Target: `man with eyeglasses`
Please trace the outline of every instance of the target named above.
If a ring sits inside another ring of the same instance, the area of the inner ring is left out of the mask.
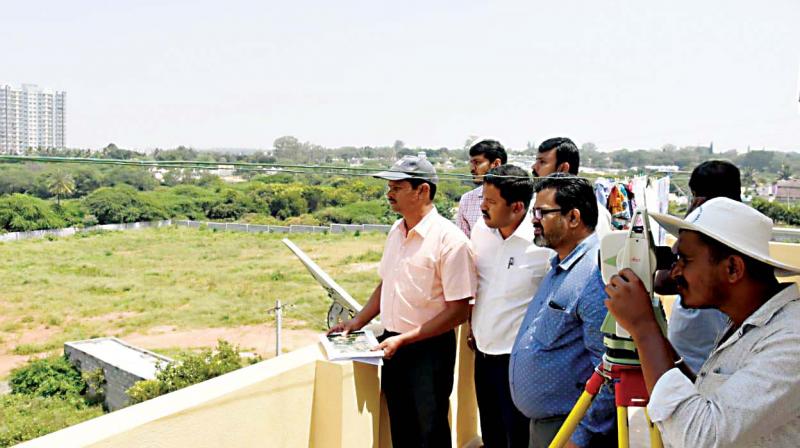
[[[469,150],[470,160],[470,170],[473,177],[472,181],[478,187],[462,195],[460,199],[455,223],[469,238],[474,225],[481,217],[481,204],[483,197],[483,177],[490,169],[507,164],[507,154],[502,144],[495,140],[486,138],[479,138],[472,143]]]
[[[559,173],[541,179],[537,186],[533,211],[534,242],[557,252],[550,261],[550,268],[528,307],[511,352],[509,375],[512,397],[517,407],[530,419],[530,448],[548,447],[580,395],[594,368],[600,363],[604,348],[600,328],[606,313],[604,302],[606,296],[598,262],[599,242],[594,230],[597,223],[598,207],[591,184],[585,179]],[[616,446],[615,416],[613,395],[609,388],[603,388],[574,432],[568,447],[601,447]]]

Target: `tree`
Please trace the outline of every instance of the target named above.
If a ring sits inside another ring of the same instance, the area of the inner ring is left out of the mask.
[[[745,167],[749,167],[759,171],[767,170],[771,162],[773,161],[775,153],[771,151],[752,151],[743,155],[740,161],[741,166]]]
[[[792,172],[791,167],[785,164],[781,164],[779,169],[777,173],[777,176],[778,180],[789,180],[792,176]]]
[[[467,139],[465,141],[463,148],[465,151],[469,151],[472,146],[480,136],[476,135],[469,135]]]
[[[107,184],[116,185],[121,185],[123,184],[131,186],[141,191],[152,190],[158,186],[158,182],[150,171],[144,168],[125,166],[117,166],[110,169],[106,176],[106,180]]]
[[[189,161],[198,160],[201,158],[199,152],[192,148],[188,148],[180,145],[178,148],[167,150],[161,150],[154,154],[155,160],[166,161],[175,161],[179,160],[184,161]]]
[[[250,209],[249,205],[251,202],[242,192],[232,189],[227,189],[221,192],[214,202],[210,204],[206,214],[210,219],[237,219],[244,215]]]
[[[396,140],[393,145],[393,154],[395,159],[397,158],[397,154],[404,149],[405,149],[405,145],[403,141],[401,140]]]
[[[48,191],[57,197],[57,204],[60,208],[60,200],[62,196],[70,196],[75,190],[75,182],[70,174],[62,170],[58,170],[51,174],[49,183],[48,184]]]
[[[36,187],[32,173],[29,166],[3,166],[0,170],[0,194],[25,193],[32,192]]]
[[[5,230],[14,232],[21,231],[28,231],[58,228],[63,226],[64,222],[52,209],[51,204],[41,199],[21,194],[14,194],[0,198],[0,228]]]
[[[158,219],[166,219],[167,211],[153,201],[143,198],[138,191],[127,185],[100,188],[87,196],[84,203],[89,212],[96,217],[100,224],[125,223]]]
[[[750,167],[745,167],[741,172],[742,186],[743,184],[746,188],[755,186],[756,182],[755,181],[755,170]]]
[[[114,143],[111,143],[102,149],[100,154],[102,158],[111,159],[121,159],[126,160],[144,156],[144,154],[133,151],[128,150],[117,147]]]
[[[276,139],[273,144],[274,148],[278,151],[295,151],[299,150],[303,146],[300,142],[296,137],[290,136],[283,136]]]
[[[581,165],[587,167],[594,167],[598,165],[598,161],[602,160],[602,156],[599,154],[597,146],[592,142],[586,142],[581,145],[580,153]]]

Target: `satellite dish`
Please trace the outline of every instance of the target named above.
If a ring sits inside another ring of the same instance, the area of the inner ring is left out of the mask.
[[[329,328],[337,324],[342,321],[352,318],[362,309],[361,305],[357,302],[338,284],[296,245],[285,237],[282,241],[300,260],[305,266],[311,274],[323,287],[333,302],[328,311],[327,318],[327,324]]]
[[[328,311],[327,316],[327,321],[328,329],[336,325],[341,322],[345,321],[354,317],[355,315],[351,310],[346,309],[338,302],[334,301],[331,305]]]

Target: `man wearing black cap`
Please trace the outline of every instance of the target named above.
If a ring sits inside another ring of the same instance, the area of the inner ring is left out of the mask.
[[[467,319],[470,299],[474,297],[477,287],[477,276],[473,252],[468,239],[453,223],[438,214],[432,202],[435,194],[438,177],[432,165],[424,158],[404,157],[389,169],[373,176],[388,180],[387,199],[392,209],[402,216],[392,227],[388,235],[379,270],[381,281],[362,310],[352,319],[335,326],[330,332],[359,330],[379,314],[386,329],[378,348],[385,351],[385,363],[382,370],[381,386],[386,397],[390,419],[393,447],[450,447],[451,441],[448,419],[449,397],[453,387],[456,350],[455,327]]]

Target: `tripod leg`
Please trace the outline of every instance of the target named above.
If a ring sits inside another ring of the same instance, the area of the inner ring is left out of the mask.
[[[577,402],[568,415],[565,421],[549,446],[549,448],[562,448],[569,440],[575,429],[582,419],[604,382],[605,378],[595,371],[586,384],[585,389],[580,396]]]
[[[629,435],[628,418],[627,407],[623,406],[617,406],[617,416],[618,448],[629,448]]]
[[[549,448],[560,448],[564,446],[570,438],[578,424],[579,424],[592,402],[594,396],[585,391],[580,396],[578,401],[568,415],[564,423],[549,446]]]
[[[645,407],[645,414],[647,421],[649,429],[650,437],[650,448],[663,448],[663,445],[659,431],[655,424],[651,421]]]

